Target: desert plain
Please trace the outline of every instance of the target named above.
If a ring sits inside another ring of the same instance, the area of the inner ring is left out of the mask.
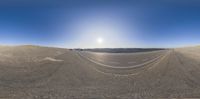
[[[71,50],[62,48],[44,47],[38,46],[27,45],[23,46],[0,46],[0,99],[156,99],[187,98],[200,98],[200,46],[180,48],[174,48],[162,50],[148,51],[143,52],[119,53],[94,52],[88,51]]]

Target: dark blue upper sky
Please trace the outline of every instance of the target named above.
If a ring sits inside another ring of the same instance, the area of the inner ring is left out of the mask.
[[[176,1],[170,0],[156,1],[122,0],[77,0],[59,1],[46,0],[42,1],[26,2],[21,1],[9,2],[1,2],[0,11],[0,45],[14,45],[29,44],[72,48],[76,47],[175,47],[196,45],[200,44],[200,2],[196,1]],[[103,43],[99,44],[96,40],[100,38],[103,39]]]

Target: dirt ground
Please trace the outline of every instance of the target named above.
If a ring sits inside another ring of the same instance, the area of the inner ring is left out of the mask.
[[[0,46],[0,99],[151,99],[149,98],[155,99],[159,98],[163,99],[180,98],[200,98],[200,47],[196,47],[173,49],[163,52],[162,57],[155,61],[142,67],[125,69],[115,69],[103,67],[93,62],[89,61],[85,58],[75,51],[71,51],[66,49],[53,48],[30,46],[10,47]],[[152,54],[150,54],[144,54],[148,56]]]

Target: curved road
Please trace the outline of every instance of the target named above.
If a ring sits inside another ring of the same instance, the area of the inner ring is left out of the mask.
[[[0,62],[0,98],[7,99],[92,99],[131,99],[158,98],[166,99],[173,98],[200,98],[200,54],[196,48],[192,48],[193,52],[189,50],[181,49],[175,49],[168,52],[161,58],[155,62],[146,66],[142,68],[137,68],[130,72],[140,72],[136,75],[121,76],[117,75],[109,75],[96,71],[97,64],[96,64],[85,59],[73,51],[68,51],[61,55],[55,57],[55,59],[64,60],[60,62],[45,61],[37,64],[19,68],[6,65]],[[115,71],[109,70],[110,73],[115,73]],[[106,68],[99,68],[102,69],[106,72]],[[115,63],[109,63],[110,65]]]

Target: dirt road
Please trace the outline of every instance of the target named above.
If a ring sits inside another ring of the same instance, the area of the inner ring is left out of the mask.
[[[99,64],[89,61],[81,56],[75,51],[63,51],[63,53],[56,56],[55,55],[47,56],[52,58],[50,60],[45,60],[32,62],[28,63],[24,61],[24,66],[15,66],[15,64],[10,64],[11,61],[7,62],[3,61],[0,61],[0,98],[7,99],[136,99],[153,98],[151,99],[160,98],[200,98],[200,54],[197,48],[192,48],[193,51],[184,49],[175,49],[167,51],[162,53],[162,57],[155,61],[142,67],[131,69],[123,69],[117,70],[110,68],[103,68],[99,66]],[[61,61],[50,61],[52,60],[63,60]],[[112,63],[108,65],[114,65]],[[36,54],[40,54],[39,52]]]

